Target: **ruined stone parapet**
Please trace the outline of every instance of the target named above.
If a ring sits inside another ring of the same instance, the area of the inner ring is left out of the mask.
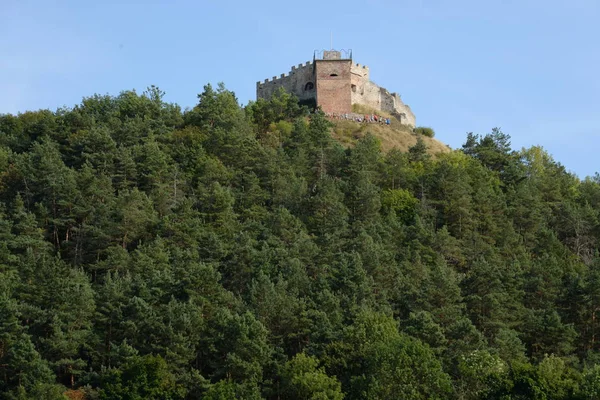
[[[416,127],[416,118],[409,105],[405,104],[397,93],[390,93],[393,102],[392,109],[390,112],[399,118],[403,124],[413,126],[411,127]]]
[[[370,80],[370,74],[369,67],[365,65],[362,65],[358,63],[354,64],[352,64],[351,68],[351,72],[353,76],[353,78],[358,79]]]

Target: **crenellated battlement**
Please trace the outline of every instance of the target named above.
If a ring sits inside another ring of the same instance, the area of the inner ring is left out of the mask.
[[[262,82],[257,82],[257,87],[269,83],[274,84],[282,83],[281,80],[284,79],[289,78],[294,75],[300,72],[304,69],[308,67],[313,67],[314,63],[311,61],[307,61],[303,64],[301,63],[296,66],[291,66],[289,73],[282,73],[279,77],[275,76],[270,79],[266,79]]]

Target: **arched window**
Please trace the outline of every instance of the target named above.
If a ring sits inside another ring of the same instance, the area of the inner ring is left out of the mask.
[[[331,76],[329,77],[336,77],[339,75],[335,73],[333,73],[329,75]]]
[[[314,84],[311,82],[307,82],[305,85],[304,89],[305,91],[309,91],[314,89]]]

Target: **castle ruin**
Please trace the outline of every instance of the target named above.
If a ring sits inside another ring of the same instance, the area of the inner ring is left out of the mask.
[[[352,105],[357,104],[366,106],[372,109],[389,113],[399,119],[402,124],[416,126],[415,116],[408,105],[404,104],[400,97],[397,93],[391,93],[370,80],[369,67],[353,63],[351,51],[328,50],[321,52],[315,52],[313,60],[297,66],[292,66],[289,74],[283,74],[270,80],[266,79],[262,82],[257,82],[257,98],[268,99],[281,87],[298,97],[300,101],[308,101],[313,100],[324,112],[339,114],[352,113]]]

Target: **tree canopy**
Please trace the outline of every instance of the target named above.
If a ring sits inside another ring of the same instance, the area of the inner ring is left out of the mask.
[[[600,392],[600,178],[578,179],[539,147],[513,151],[509,135],[494,127],[489,134],[468,134],[463,149],[432,156],[421,139],[406,154],[395,150],[384,154],[376,137],[369,134],[347,149],[330,137],[331,124],[320,111],[300,106],[293,96],[279,91],[273,98],[240,106],[235,94],[221,84],[216,88],[206,84],[194,108],[186,110],[163,101],[163,92],[153,86],[141,95],[128,90],[117,96],[91,96],[75,107],[0,116],[0,399],[393,399],[597,399]]]

